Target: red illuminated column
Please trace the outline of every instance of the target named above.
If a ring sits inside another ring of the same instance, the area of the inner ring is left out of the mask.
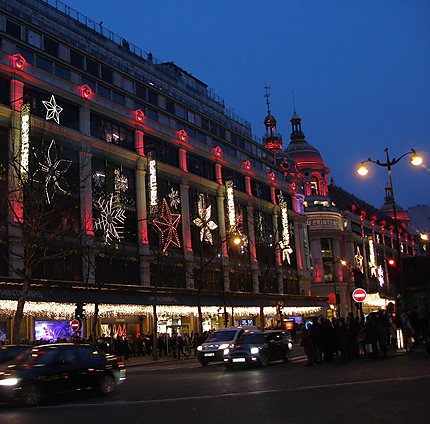
[[[137,213],[138,235],[139,252],[140,262],[140,280],[142,285],[149,286],[150,284],[150,256],[148,236],[148,225],[146,203],[146,189],[145,178],[146,172],[144,168],[144,159],[139,158],[137,162],[136,177],[136,201]]]
[[[92,204],[92,167],[91,165],[92,155],[89,151],[81,150],[80,153],[80,181],[81,189],[80,193],[81,209],[81,224],[84,229],[86,234],[90,236],[94,235],[93,227]]]
[[[218,184],[223,185],[222,172],[222,168],[221,164],[217,164],[219,163],[215,164],[216,179],[218,183]]]
[[[252,196],[251,183],[251,177],[249,176],[245,176],[245,185],[246,193],[250,196]]]
[[[23,102],[23,93],[24,83],[13,78],[10,82],[10,102],[12,107],[15,111],[19,111],[21,110],[21,106]]]
[[[272,203],[276,205],[277,204],[276,201],[276,191],[275,187],[270,187],[271,193],[271,197]]]
[[[192,248],[191,237],[190,219],[189,202],[189,184],[182,183],[180,186],[181,214],[182,227],[183,237],[183,242],[184,254],[186,255],[193,252]]]
[[[135,145],[136,153],[140,156],[144,156],[144,135],[143,131],[139,130],[135,130]]]
[[[299,223],[295,222],[294,224],[295,240],[295,244],[297,263],[299,269],[303,269],[303,235]]]
[[[182,148],[180,148],[179,151],[179,163],[180,167],[184,172],[188,172],[187,167],[187,153],[186,149]]]

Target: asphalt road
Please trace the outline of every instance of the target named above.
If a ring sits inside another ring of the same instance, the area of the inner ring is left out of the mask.
[[[29,409],[5,406],[0,406],[0,422],[10,424],[46,423],[75,424],[98,423],[155,423],[160,424],[205,423],[234,423],[238,424],[269,423],[334,423],[339,424],[430,423],[430,358],[421,352],[413,355],[404,355],[376,361],[361,360],[347,364],[334,363],[308,367],[299,359],[286,364],[274,363],[263,369],[244,369],[228,371],[218,364],[202,367],[192,360],[130,368],[127,382],[107,399],[89,392],[51,401],[39,407]]]

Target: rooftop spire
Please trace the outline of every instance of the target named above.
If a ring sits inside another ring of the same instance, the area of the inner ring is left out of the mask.
[[[280,134],[276,130],[276,121],[275,117],[271,115],[270,104],[269,100],[271,87],[268,85],[264,86],[265,91],[265,95],[267,107],[267,115],[264,121],[266,132],[264,139],[265,143],[265,147],[275,153],[282,150],[282,138]]]
[[[270,104],[269,99],[270,95],[269,90],[271,90],[271,86],[266,85],[265,87],[264,85],[265,93],[264,97],[266,97],[267,111],[269,116],[271,114],[270,109]]]

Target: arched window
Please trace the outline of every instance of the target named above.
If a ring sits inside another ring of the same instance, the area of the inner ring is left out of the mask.
[[[311,179],[310,186],[311,184],[311,195],[320,195],[319,186],[319,180],[316,176],[312,176]]]

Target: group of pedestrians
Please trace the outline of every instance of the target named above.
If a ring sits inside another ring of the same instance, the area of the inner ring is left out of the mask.
[[[332,321],[324,317],[314,318],[303,326],[301,345],[307,358],[307,366],[338,360],[344,363],[364,356],[372,359],[386,358],[389,346],[408,351],[414,343],[415,347],[429,339],[429,321],[425,319],[415,319],[415,328],[411,323],[408,313],[401,313],[398,317],[383,310],[377,312],[370,313],[363,322],[351,313],[345,318],[341,317]]]
[[[116,355],[122,357],[126,360],[131,357],[137,357],[153,354],[153,334],[149,332],[146,334],[141,334],[135,337],[130,335],[127,337],[119,335],[113,336],[102,335],[97,340],[97,345],[105,351]],[[194,357],[197,347],[201,342],[201,338],[197,333],[193,332],[191,334],[185,333],[182,334],[174,332],[172,334],[164,333],[157,334],[157,349],[159,357],[171,357],[175,359]]]

